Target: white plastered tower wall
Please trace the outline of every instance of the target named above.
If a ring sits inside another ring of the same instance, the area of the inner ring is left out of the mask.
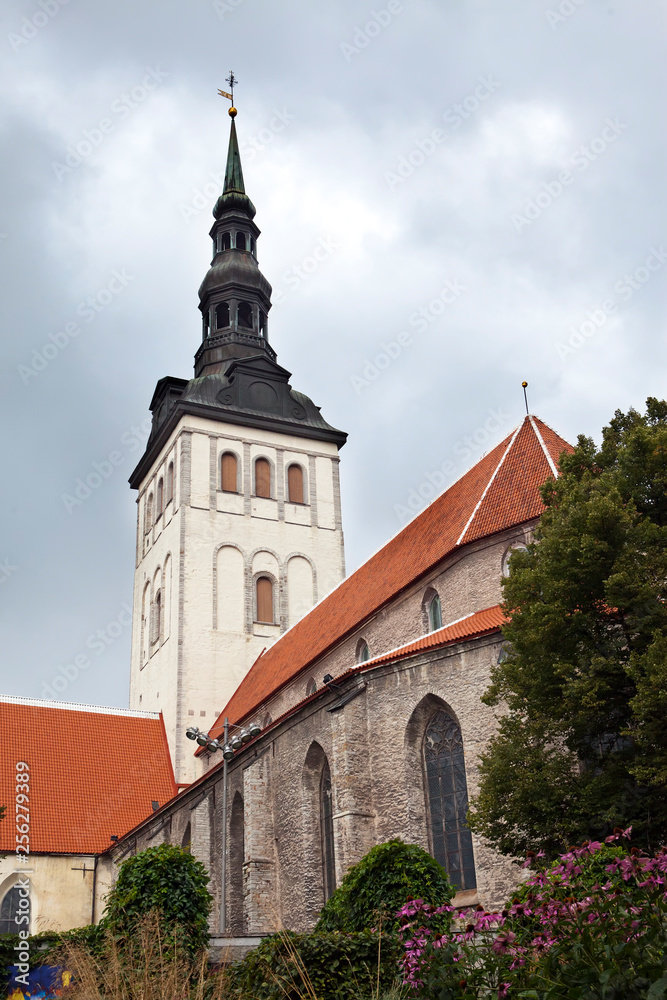
[[[188,725],[208,729],[261,652],[341,581],[345,572],[338,471],[338,446],[334,443],[261,428],[246,427],[187,414],[179,422],[139,488],[133,622],[130,707],[163,713],[177,783],[189,783],[204,769],[193,754],[194,745],[184,735]],[[274,624],[258,622],[255,598],[257,574],[269,576],[274,584]],[[268,459],[272,471],[271,498],[254,496],[253,469],[256,458]],[[226,451],[237,455],[239,471],[238,493],[222,492],[221,459]],[[287,489],[287,468],[297,463],[304,472],[304,503],[289,503]],[[160,478],[165,501],[162,513],[147,519],[149,497],[156,503]],[[165,494],[169,464],[173,463],[173,499]],[[159,592],[161,603],[160,622],[155,622],[155,602]]]

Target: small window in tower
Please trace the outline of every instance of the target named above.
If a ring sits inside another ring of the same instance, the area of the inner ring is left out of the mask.
[[[158,520],[163,512],[164,485],[162,477],[158,482],[157,491],[157,495],[156,516]]]
[[[216,329],[222,329],[230,326],[230,313],[229,304],[226,302],[220,302],[216,308]]]
[[[266,315],[260,310],[259,317],[259,328],[260,336],[264,338],[266,337]]]
[[[228,231],[222,234],[222,251],[231,250],[231,235]]]
[[[267,577],[262,576],[257,579],[256,584],[256,621],[264,623],[274,623],[273,595],[273,582]]]
[[[240,302],[238,308],[238,323],[239,327],[248,328],[252,329],[253,325],[252,306],[246,302]]]
[[[247,249],[246,238],[246,234],[242,232],[236,232],[236,248],[244,251]]]
[[[237,456],[230,452],[226,452],[222,455],[221,462],[221,487],[223,492],[238,493],[238,463]]]
[[[292,503],[304,504],[304,492],[303,471],[300,465],[292,464],[288,468],[288,501]]]
[[[153,608],[152,623],[152,634],[151,641],[153,645],[157,644],[160,641],[162,632],[162,595],[160,590],[158,590],[155,596]]]
[[[146,505],[145,516],[145,532],[148,533],[151,529],[153,525],[153,493],[151,492],[148,497]]]
[[[167,475],[166,505],[173,500],[174,480],[174,465],[173,461],[169,463]]]
[[[255,495],[258,497],[271,498],[271,469],[269,461],[264,458],[258,458],[255,463],[254,472],[255,470]]]

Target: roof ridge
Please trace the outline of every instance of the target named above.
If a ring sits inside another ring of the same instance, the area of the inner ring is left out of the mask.
[[[553,459],[536,424],[535,419],[532,414],[528,417],[546,458],[556,479],[559,477],[559,472]],[[554,434],[556,433],[550,428]],[[561,435],[555,435],[559,437]]]
[[[61,702],[49,699],[33,699],[24,697],[4,695],[0,694],[0,703],[24,705],[34,707],[53,708],[88,712],[96,714],[102,714],[151,719],[160,719],[161,712],[151,712],[120,708],[89,705],[78,703]]]
[[[525,419],[517,427],[512,436],[510,441],[497,466],[490,478],[476,505],[456,543],[457,546],[461,544],[491,486],[494,481],[513,445],[520,431],[525,424]]]

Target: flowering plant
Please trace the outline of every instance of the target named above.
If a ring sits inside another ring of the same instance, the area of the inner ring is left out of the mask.
[[[629,838],[630,830],[618,830],[603,844],[595,841],[567,851],[550,868],[534,870],[503,912],[487,912],[481,907],[456,912],[452,907],[434,907],[417,900],[410,901],[398,912],[402,925],[404,982],[432,1000],[480,1000],[484,998],[530,998],[536,1000],[659,1000],[667,995],[667,850],[649,856],[638,849],[620,850],[617,842]],[[443,934],[432,931],[432,918],[446,911],[454,918],[451,931]],[[539,855],[531,855],[523,867],[539,865]]]

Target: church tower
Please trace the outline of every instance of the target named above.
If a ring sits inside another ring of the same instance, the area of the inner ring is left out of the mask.
[[[153,422],[146,449],[129,482],[138,492],[130,708],[163,712],[177,782],[186,783],[198,776],[198,765],[184,730],[194,724],[207,731],[258,656],[344,578],[344,555],[337,457],[347,435],[328,424],[310,399],[290,386],[290,373],[278,364],[267,333],[272,288],[257,266],[258,228],[254,221],[256,208],[245,193],[233,108],[224,188],[213,209],[212,262],[199,290],[203,337],[195,356],[193,380],[165,377],[158,382],[150,406]]]

